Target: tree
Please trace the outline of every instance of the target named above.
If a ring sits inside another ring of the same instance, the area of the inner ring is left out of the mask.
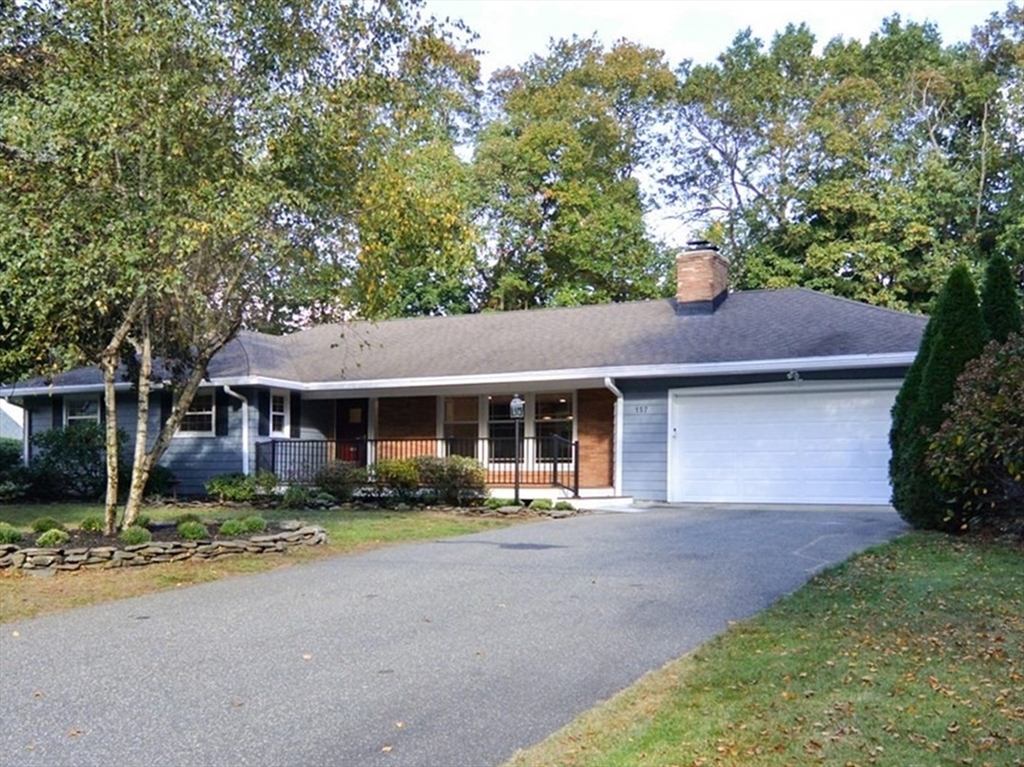
[[[607,52],[594,39],[553,42],[546,57],[535,56],[518,69],[506,69],[492,76],[490,91],[491,118],[479,137],[473,163],[484,194],[481,218],[485,248],[482,269],[487,278],[481,303],[487,307],[505,309],[604,302],[656,296],[664,292],[669,258],[649,240],[643,221],[644,207],[638,177],[639,169],[650,166],[656,155],[655,136],[662,110],[674,87],[674,79],[658,52],[622,40]]]
[[[891,473],[894,505],[903,518],[916,527],[930,529],[950,529],[955,522],[945,498],[937,487],[926,464],[929,440],[945,419],[944,408],[952,399],[955,383],[967,362],[980,354],[984,343],[985,330],[974,284],[967,266],[960,264],[953,269],[937,300],[935,311],[930,320],[915,365],[906,378],[894,408]],[[917,364],[925,353],[923,365]]]
[[[991,256],[987,262],[981,297],[981,308],[988,339],[1004,343],[1011,333],[1022,331],[1022,315],[1020,291],[1015,283],[1007,259],[999,252]]]
[[[138,409],[132,480],[123,523],[134,520],[149,471],[162,456],[205,376],[210,359],[247,324],[260,324],[280,306],[302,306],[322,299],[320,269],[338,262],[336,250],[351,242],[359,181],[407,106],[436,103],[429,89],[408,91],[405,78],[449,54],[457,46],[448,30],[421,18],[413,5],[398,0],[345,4],[304,0],[285,6],[259,1],[197,5],[126,0],[72,0],[16,6],[14,32],[3,40],[4,80],[17,83],[0,96],[0,175],[14,192],[0,200],[1,294],[12,303],[0,326],[17,351],[0,361],[8,370],[61,369],[85,361],[101,364],[107,384],[108,424],[116,423],[113,383],[122,360],[137,391]],[[155,385],[173,392],[171,416],[152,439],[147,432],[150,394]]]
[[[1022,24],[1020,10],[1011,4],[1004,15],[995,17],[971,45],[944,46],[935,27],[888,18],[866,44],[835,38],[817,55],[809,28],[790,26],[767,45],[743,32],[714,65],[680,67],[680,96],[674,123],[675,170],[666,177],[666,186],[691,223],[730,254],[739,287],[804,286],[893,308],[926,310],[952,265],[962,259],[976,267],[993,248],[1010,251],[1021,218],[1019,196],[1011,191],[1024,173],[1024,156],[1019,128]]]

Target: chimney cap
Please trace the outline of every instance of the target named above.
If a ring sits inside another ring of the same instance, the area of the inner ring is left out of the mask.
[[[687,241],[687,251],[701,251],[708,250],[718,252],[718,246],[705,239],[696,239]]]

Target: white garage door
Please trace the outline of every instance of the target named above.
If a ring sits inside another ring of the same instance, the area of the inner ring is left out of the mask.
[[[888,504],[891,498],[888,477],[890,412],[899,384],[886,382],[836,388],[797,383],[787,388],[737,387],[730,389],[677,390],[670,394],[669,499],[675,502],[859,504]]]

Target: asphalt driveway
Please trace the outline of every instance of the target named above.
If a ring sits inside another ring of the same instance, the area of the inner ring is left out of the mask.
[[[0,626],[0,766],[37,765],[49,767],[121,764],[212,767],[250,765],[372,765],[475,766],[496,765],[623,687],[798,587],[824,566],[905,530],[894,512],[754,511],[664,508],[637,514],[590,514],[467,537],[403,546]]]

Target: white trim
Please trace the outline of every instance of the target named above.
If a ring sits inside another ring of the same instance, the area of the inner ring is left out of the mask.
[[[548,383],[585,388],[601,388],[605,379],[684,377],[766,373],[864,369],[910,365],[916,357],[916,352],[906,352],[702,363],[613,366],[445,376],[332,381],[308,383],[262,376],[243,376],[212,379],[212,385],[247,386],[262,386],[302,392],[349,392],[473,386],[500,386],[508,388]],[[75,386],[13,387],[0,389],[0,396],[31,396],[44,394],[102,392],[102,383]],[[122,384],[115,387],[121,390],[130,388],[130,384]]]
[[[875,379],[828,381],[804,381],[798,378],[787,382],[704,387],[680,388],[669,389],[667,393],[667,431],[668,447],[666,457],[666,496],[669,500],[675,497],[673,482],[673,469],[678,435],[674,426],[677,421],[677,400],[684,398],[776,394],[789,393],[787,394],[856,391],[898,391],[902,385],[902,379]]]
[[[291,438],[291,393],[285,390],[279,389],[271,389],[269,393],[269,437],[287,438]],[[283,415],[284,419],[282,428],[278,430],[274,430],[274,396],[282,398],[284,403]],[[225,385],[225,391],[229,387]]]
[[[100,424],[102,420],[101,413],[103,406],[102,398],[91,396],[87,394],[79,394],[77,395],[68,395],[63,398],[62,415],[62,426],[67,427],[73,422],[89,422]],[[70,413],[69,404],[76,402],[92,402],[96,404],[96,411],[94,416],[76,416],[72,417]]]
[[[216,389],[205,388],[196,391],[193,400],[174,433],[171,439],[186,438],[215,438],[217,426],[217,404]],[[211,399],[211,409],[208,411],[197,411],[198,414],[210,413],[210,430],[183,430],[184,420],[192,410],[195,405],[195,398],[200,396],[209,396]]]
[[[624,412],[624,395],[617,387],[612,378],[606,377],[604,381],[604,387],[616,397],[613,414],[613,491],[616,496],[620,495],[623,484],[623,464],[624,432],[623,424]]]

